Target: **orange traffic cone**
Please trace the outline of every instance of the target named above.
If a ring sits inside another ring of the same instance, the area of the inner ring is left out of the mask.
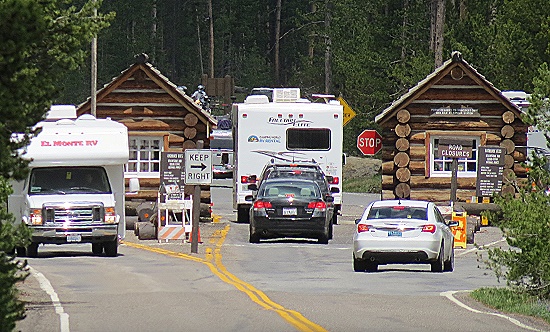
[[[198,228],[198,243],[203,243],[201,239],[200,230],[200,228]],[[192,233],[193,232],[189,233],[189,243],[192,243]]]

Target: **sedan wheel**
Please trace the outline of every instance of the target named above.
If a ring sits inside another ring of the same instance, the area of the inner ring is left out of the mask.
[[[355,255],[353,258],[353,267],[355,272],[365,272],[367,268],[367,261],[355,258]]]
[[[444,249],[443,244],[442,242],[439,252],[438,257],[436,261],[431,263],[431,271],[434,272],[442,272],[444,269]]]
[[[451,254],[449,260],[444,263],[444,271],[452,272],[454,269],[454,250],[455,249],[451,250]]]
[[[253,223],[250,223],[249,230],[249,242],[252,243],[259,243],[261,238],[260,234],[253,229]]]

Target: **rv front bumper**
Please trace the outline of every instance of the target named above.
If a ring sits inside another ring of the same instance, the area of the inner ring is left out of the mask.
[[[118,224],[111,224],[107,225],[82,226],[76,227],[63,228],[44,226],[31,226],[32,232],[32,242],[39,243],[57,244],[70,243],[97,243],[113,241],[117,239],[118,235]]]

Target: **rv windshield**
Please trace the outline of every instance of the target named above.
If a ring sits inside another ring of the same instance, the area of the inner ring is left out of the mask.
[[[111,193],[111,190],[106,172],[103,167],[49,167],[45,168],[37,168],[33,169],[30,178],[29,191],[29,195],[75,194],[88,194]]]

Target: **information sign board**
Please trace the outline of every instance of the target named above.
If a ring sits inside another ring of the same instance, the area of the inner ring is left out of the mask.
[[[479,154],[476,187],[476,195],[479,197],[484,197],[491,196],[495,193],[499,193],[502,187],[504,163],[505,149],[504,147],[496,146],[479,146]]]
[[[184,153],[180,152],[162,152],[160,163],[160,182],[167,199],[175,200],[178,199],[183,199],[183,189],[184,183],[183,179]]]

